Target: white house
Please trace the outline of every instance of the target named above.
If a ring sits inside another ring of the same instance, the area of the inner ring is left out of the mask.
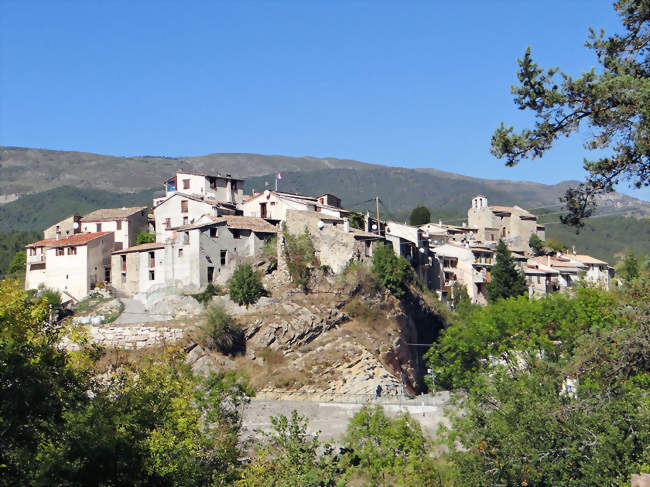
[[[115,250],[119,250],[135,245],[137,234],[142,231],[147,231],[148,227],[147,207],[133,207],[129,208],[123,207],[122,208],[104,209],[98,209],[84,216],[81,220],[81,232],[85,233],[96,232],[104,232],[109,231],[114,233]]]
[[[320,212],[324,215],[340,218],[347,216],[349,212],[332,204],[340,205],[341,200],[333,195],[326,194],[317,198],[297,194],[278,192],[270,190],[265,191],[254,195],[246,200],[242,205],[244,215],[262,218],[273,221],[286,221],[287,217],[287,212],[291,210]]]
[[[167,281],[165,273],[165,245],[161,243],[147,243],[112,252],[111,263],[112,286],[127,295],[132,295],[146,292],[155,287],[164,287]]]
[[[42,240],[26,246],[26,270],[25,289],[36,289],[41,285],[57,290],[62,293],[63,299],[72,298],[76,300],[82,300],[99,283],[110,280],[110,257],[114,244],[114,232],[94,232],[77,234],[66,238]]]
[[[600,286],[607,290],[610,290],[610,269],[608,263],[587,255],[581,254],[567,254],[565,256],[571,260],[576,261],[582,264],[586,267],[583,277],[587,282]]]
[[[80,225],[81,216],[74,214],[52,225],[44,230],[44,239],[49,239],[64,238],[81,232],[81,223]]]
[[[233,209],[243,202],[243,189],[245,180],[232,177],[230,174],[222,175],[211,175],[189,172],[180,170],[173,176],[165,181],[165,197],[154,200],[154,206],[177,192],[195,196],[209,198],[221,203],[232,205]]]

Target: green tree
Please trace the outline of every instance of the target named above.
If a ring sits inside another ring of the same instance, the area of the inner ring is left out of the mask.
[[[544,242],[538,237],[538,235],[533,233],[530,237],[528,242],[533,254],[537,256],[542,255],[544,246]]]
[[[323,487],[339,485],[336,478],[340,476],[339,458],[334,455],[332,448],[328,445],[322,445],[319,441],[319,432],[311,435],[307,432],[308,420],[293,410],[289,419],[282,415],[271,418],[273,433],[264,433],[266,438],[259,450],[257,456],[251,465],[242,471],[242,476],[235,485],[241,487],[273,486],[302,487]]]
[[[626,281],[630,281],[638,277],[639,277],[641,266],[639,259],[635,254],[630,253],[625,256],[622,262],[617,270],[620,277]]]
[[[595,161],[584,160],[584,166],[589,174],[586,182],[568,190],[563,198],[568,214],[562,217],[563,222],[573,225],[583,225],[582,220],[592,214],[595,207],[594,196],[601,193],[614,191],[616,183],[626,180],[638,187],[650,185],[650,146],[649,139],[650,73],[648,54],[650,10],[647,0],[618,0],[614,5],[623,23],[624,32],[606,37],[603,29],[598,33],[592,28],[586,44],[597,56],[601,69],[592,69],[576,78],[552,68],[545,71],[532,60],[530,46],[526,51],[523,59],[518,60],[520,68],[518,74],[520,85],[512,88],[519,109],[532,111],[537,119],[534,128],[515,133],[513,127],[507,127],[502,123],[493,135],[491,152],[498,158],[506,157],[506,165],[513,166],[523,159],[542,157],[559,138],[568,136],[579,130],[591,133],[584,145],[587,150],[605,151],[607,155]]]
[[[356,477],[369,480],[369,485],[378,486],[410,486],[439,485],[440,477],[433,461],[429,454],[429,446],[421,430],[419,423],[407,415],[394,419],[387,417],[381,407],[364,406],[349,422],[344,444],[350,451],[348,462],[353,466],[349,474]]]
[[[205,310],[201,324],[200,331],[202,342],[207,348],[215,350],[225,354],[236,353],[245,349],[245,337],[242,329],[232,316],[229,315],[222,306],[214,305]]]
[[[364,230],[365,226],[365,219],[363,214],[356,212],[350,212],[349,217],[350,225],[352,228],[356,228],[362,230]]]
[[[229,289],[229,295],[232,300],[240,305],[244,305],[247,307],[251,304],[255,304],[265,292],[261,279],[261,275],[259,271],[255,271],[250,264],[242,264],[237,267],[228,283]]]
[[[25,272],[26,255],[26,251],[23,250],[16,253],[12,259],[7,269],[7,274],[12,275]]]
[[[499,240],[495,253],[496,262],[491,271],[491,279],[487,286],[488,299],[493,302],[499,299],[505,299],[525,294],[528,288],[524,275],[516,269],[515,264],[507,247],[503,240]]]
[[[412,211],[409,217],[409,224],[413,226],[419,226],[431,222],[431,214],[428,208],[424,206],[416,206]]]
[[[410,264],[405,258],[396,256],[391,245],[376,246],[373,252],[373,263],[372,268],[382,285],[391,291],[395,297],[400,298],[404,297],[408,292],[408,285],[413,279],[413,270]]]
[[[308,229],[306,227],[303,234],[299,235],[292,235],[283,225],[283,233],[284,245],[283,252],[288,269],[292,282],[298,285],[306,292],[308,288],[308,284],[311,273],[310,266],[314,264],[315,256],[315,252]]]
[[[135,245],[139,245],[147,243],[151,243],[155,242],[155,236],[154,234],[143,231],[142,231],[137,234]]]

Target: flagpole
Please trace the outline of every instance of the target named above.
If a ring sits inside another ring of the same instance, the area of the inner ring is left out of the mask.
[[[278,178],[276,173],[275,182],[275,190],[277,193],[278,189]]]

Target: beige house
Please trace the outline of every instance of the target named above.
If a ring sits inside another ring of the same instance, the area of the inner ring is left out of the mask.
[[[65,238],[81,232],[81,216],[77,215],[71,215],[65,219],[49,227],[44,230],[44,239],[48,239]]]
[[[326,194],[317,198],[289,193],[278,192],[269,190],[256,194],[244,201],[242,206],[244,215],[262,218],[275,222],[286,221],[287,217],[287,212],[292,210],[318,212],[326,216],[341,218],[347,216],[349,212],[340,208],[341,200],[333,195]]]
[[[472,200],[472,205],[468,212],[468,226],[476,229],[476,239],[483,241],[497,241],[501,239],[513,250],[530,251],[528,242],[531,235],[536,234],[540,239],[545,240],[545,228],[537,222],[536,216],[518,206],[489,206],[487,198],[483,195],[477,195]]]
[[[571,260],[579,262],[585,266],[584,273],[582,277],[586,282],[600,286],[609,291],[612,274],[612,270],[608,264],[608,263],[584,254],[567,254],[566,256]]]
[[[487,304],[487,284],[490,280],[490,273],[494,260],[494,252],[491,248],[481,245],[460,244],[453,242],[432,248],[432,252],[435,257],[434,264],[434,274],[439,277],[433,282],[432,288],[440,292],[442,298],[451,299],[459,286],[465,286],[472,302],[483,305]]]
[[[54,289],[62,293],[64,301],[69,298],[81,301],[98,283],[110,281],[110,257],[114,244],[114,232],[94,232],[88,233],[76,234],[66,238],[41,240],[26,246],[26,270],[25,289],[36,289],[41,285]]]
[[[205,287],[208,283],[225,284],[231,276],[237,265],[258,254],[262,249],[267,239],[278,232],[277,228],[262,219],[235,215],[218,216],[210,215],[203,215],[193,224],[169,229],[169,237],[163,242],[142,245],[120,251],[114,252],[111,258],[111,267],[116,276],[113,280],[113,287],[128,295],[147,292],[162,287],[174,287],[187,291],[196,291]]]
[[[114,233],[115,250],[123,249],[135,245],[136,239],[139,232],[148,230],[148,224],[147,207],[133,207],[129,208],[123,207],[124,208],[100,209],[92,212],[81,218],[81,232],[85,233],[94,232],[104,232],[108,231]]]

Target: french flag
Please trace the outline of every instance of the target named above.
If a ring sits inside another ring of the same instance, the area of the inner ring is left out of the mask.
[[[283,179],[282,174],[281,172],[277,173],[276,178],[276,179],[281,180]]]

